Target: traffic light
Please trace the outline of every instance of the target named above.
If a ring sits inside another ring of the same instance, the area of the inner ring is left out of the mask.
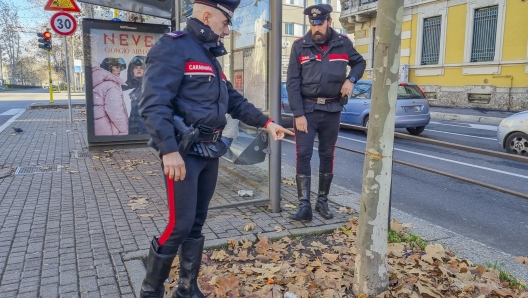
[[[37,33],[37,35],[39,38],[38,40],[39,44],[39,48],[41,48],[47,50],[51,50],[52,48],[51,33],[47,31],[42,33]]]

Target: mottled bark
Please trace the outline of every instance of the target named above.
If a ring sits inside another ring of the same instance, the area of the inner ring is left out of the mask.
[[[398,83],[398,75],[400,56],[400,46],[404,0],[378,0],[376,32],[377,45],[374,54],[374,61],[373,82],[367,142],[363,172],[362,194],[359,223],[354,289],[355,294],[378,295],[388,289],[387,256],[388,219],[391,181],[392,177],[392,158],[394,138],[394,129]]]

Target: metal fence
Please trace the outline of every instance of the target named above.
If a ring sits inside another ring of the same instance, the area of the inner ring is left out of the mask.
[[[438,64],[439,60],[440,37],[441,33],[441,16],[434,17],[425,19],[424,18],[423,29],[422,53],[421,60],[421,65]]]
[[[490,7],[481,8],[475,10],[474,19],[473,37],[472,42],[471,62],[492,61],[494,60],[497,29],[498,6],[492,6]]]

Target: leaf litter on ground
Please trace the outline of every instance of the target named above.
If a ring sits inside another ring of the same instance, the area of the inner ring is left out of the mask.
[[[206,251],[202,256],[202,266],[198,281],[203,294],[208,298],[233,297],[266,298],[298,298],[319,297],[323,298],[356,297],[368,298],[365,294],[354,295],[352,291],[357,240],[358,218],[353,216],[347,223],[330,234],[312,235],[304,235],[296,238],[284,237],[275,241],[259,236],[256,243],[246,240],[228,239],[226,248]],[[427,244],[424,249],[411,243],[412,238],[397,221],[392,221],[391,226],[401,230],[397,232],[400,238],[410,242],[389,243],[388,248],[388,264],[389,290],[377,296],[381,298],[396,297],[454,297],[472,298],[499,297],[528,298],[526,283],[522,281],[516,286],[501,279],[499,270],[483,266],[455,256],[452,252],[438,244]],[[178,282],[179,259],[175,258],[166,288],[167,295],[173,292]]]

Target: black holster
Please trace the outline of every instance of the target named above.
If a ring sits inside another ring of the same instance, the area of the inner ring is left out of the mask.
[[[348,96],[346,95],[340,98],[339,99],[339,103],[344,106],[348,104]]]

